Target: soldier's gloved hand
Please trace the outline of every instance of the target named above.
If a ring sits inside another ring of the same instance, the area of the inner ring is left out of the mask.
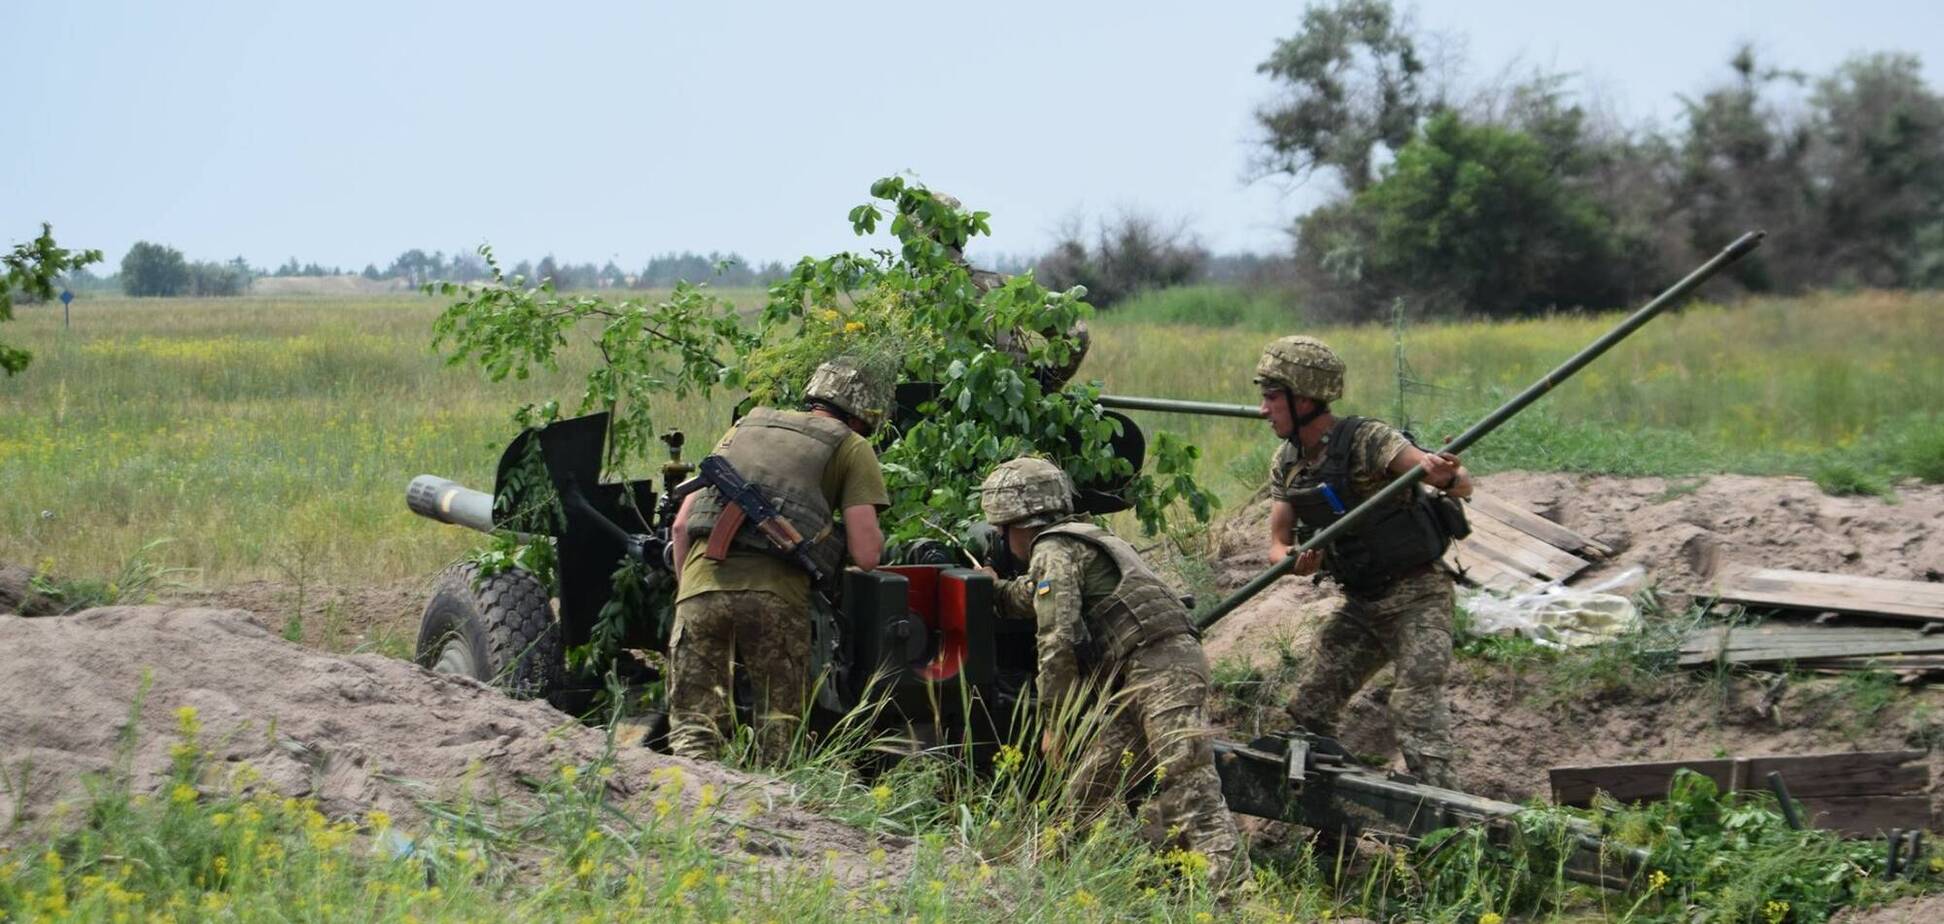
[[[1322,562],[1322,554],[1320,549],[1311,549],[1298,554],[1292,573],[1300,578],[1311,575],[1318,571]]]

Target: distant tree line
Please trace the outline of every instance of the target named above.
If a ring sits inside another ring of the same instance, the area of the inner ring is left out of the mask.
[[[1276,83],[1279,95],[1256,113],[1263,136],[1257,175],[1297,180],[1320,176],[1336,182],[1337,196],[1294,222],[1290,274],[1313,315],[1350,320],[1387,316],[1396,298],[1418,312],[1520,315],[1562,308],[1611,308],[1631,303],[1662,287],[1746,229],[1766,228],[1770,238],[1759,252],[1730,270],[1727,285],[1744,291],[1787,293],[1817,287],[1930,287],[1944,285],[1944,99],[1924,83],[1917,57],[1904,54],[1860,54],[1817,78],[1767,66],[1745,47],[1732,58],[1728,78],[1683,101],[1682,118],[1669,130],[1630,129],[1598,116],[1564,89],[1562,77],[1542,74],[1460,101],[1452,88],[1434,85],[1411,24],[1385,0],[1337,0],[1307,8],[1301,31],[1280,43],[1259,69]]]
[[[118,272],[102,277],[79,268],[68,275],[67,284],[79,291],[119,291],[134,297],[198,296],[213,297],[244,295],[255,278],[324,277],[346,275],[345,270],[292,257],[272,271],[254,267],[240,256],[225,262],[190,261],[174,247],[141,240],[132,246],[121,261]],[[787,268],[775,261],[755,267],[736,254],[681,252],[651,257],[639,271],[626,271],[614,262],[574,264],[547,255],[536,264],[522,259],[509,272],[533,286],[548,278],[560,289],[667,288],[682,280],[734,287],[766,286],[787,275]],[[486,261],[474,251],[430,252],[415,248],[398,255],[385,269],[369,263],[359,275],[373,281],[394,280],[413,287],[434,281],[477,282],[489,277]]]

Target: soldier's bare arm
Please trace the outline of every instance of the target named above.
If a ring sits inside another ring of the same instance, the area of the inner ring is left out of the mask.
[[[871,504],[863,504],[844,508],[843,514],[848,553],[853,563],[862,570],[871,570],[877,567],[882,556],[884,541],[877,515],[877,507]]]
[[[1447,453],[1429,453],[1412,446],[1407,446],[1393,458],[1388,469],[1394,474],[1401,474],[1422,463],[1425,469],[1424,484],[1459,498],[1469,497],[1472,493],[1473,485],[1469,474],[1455,454]]]
[[[1272,505],[1269,520],[1269,562],[1278,562],[1287,557],[1292,548],[1296,545],[1294,531],[1297,520],[1294,505],[1287,501],[1277,500]]]
[[[690,540],[687,525],[690,514],[698,494],[692,492],[683,499],[671,527],[671,536],[674,570],[678,577],[686,561]]]

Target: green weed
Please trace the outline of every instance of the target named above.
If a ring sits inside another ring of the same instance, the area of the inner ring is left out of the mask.
[[[1825,493],[1834,496],[1888,496],[1891,488],[1880,477],[1851,461],[1838,458],[1831,458],[1817,462],[1811,471],[1811,477]]]

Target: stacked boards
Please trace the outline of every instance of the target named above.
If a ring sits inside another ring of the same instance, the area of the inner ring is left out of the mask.
[[[1508,594],[1530,590],[1551,582],[1564,581],[1613,554],[1612,548],[1524,509],[1482,493],[1472,496],[1466,510],[1473,534],[1453,544],[1442,562],[1450,572],[1473,585]]]

